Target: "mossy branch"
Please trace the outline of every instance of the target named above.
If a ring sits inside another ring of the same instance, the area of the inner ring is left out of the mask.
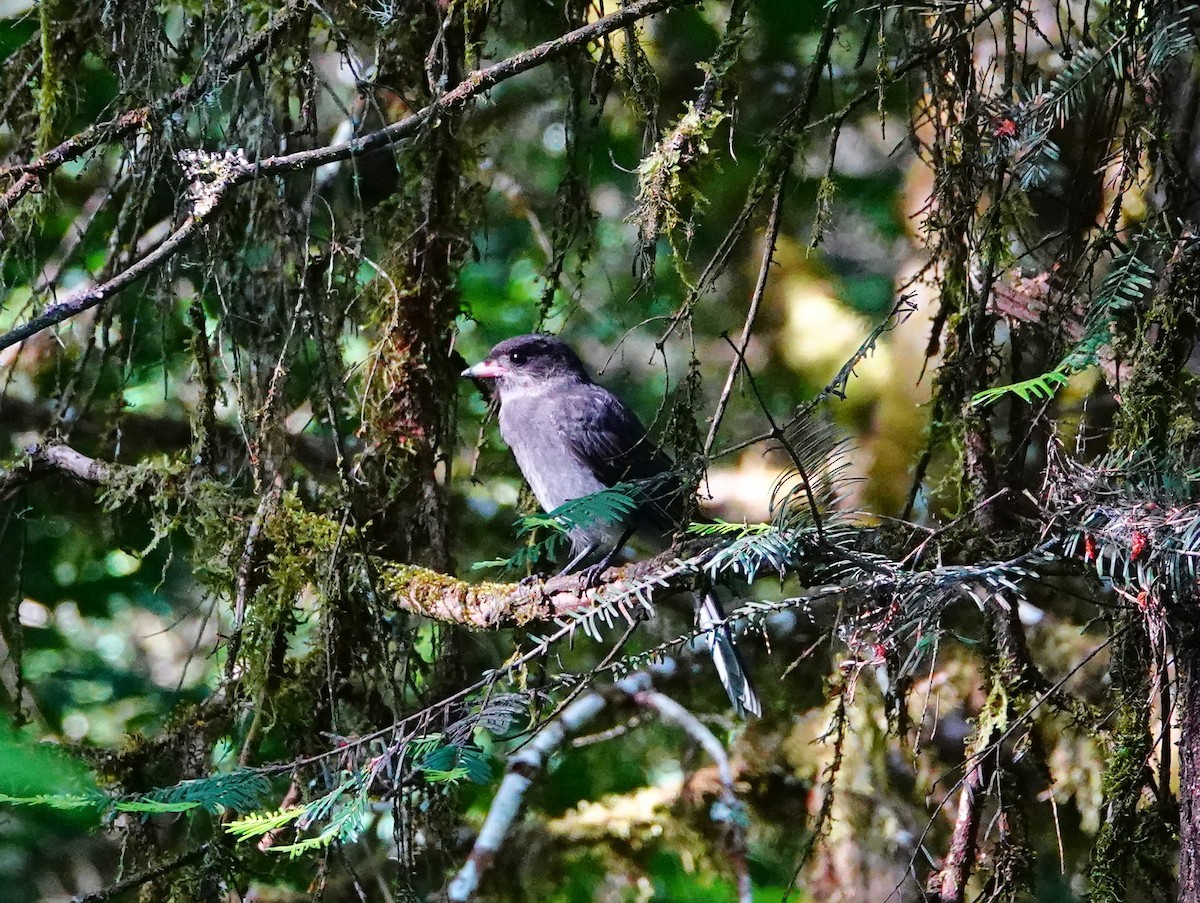
[[[461,111],[474,99],[501,83],[595,41],[638,20],[669,9],[693,5],[698,0],[639,0],[613,13],[487,67],[471,72],[457,85],[420,110],[378,130],[343,143],[250,161],[240,150],[213,154],[191,151],[178,156],[190,184],[187,194],[191,209],[178,228],[136,262],[101,284],[78,289],[40,314],[0,336],[0,351],[104,303],[112,296],[178,254],[211,221],[234,189],[244,184],[342,161],[411,138],[445,115]]]
[[[578,574],[514,583],[485,582],[471,583],[419,566],[383,562],[378,567],[387,596],[396,608],[440,622],[457,624],[477,629],[501,629],[568,616],[589,609],[610,594],[617,596],[630,593],[652,575],[664,572],[663,580],[655,582],[656,593],[687,590],[695,580],[691,569],[671,568],[681,558],[680,549],[672,549],[654,558],[606,570],[595,587],[589,588]]]
[[[682,549],[676,548],[648,560],[606,570],[595,587],[586,587],[581,576],[571,575],[517,583],[485,582],[475,584],[423,567],[392,562],[376,556],[365,556],[367,566],[378,576],[390,607],[443,623],[456,624],[476,629],[500,629],[568,616],[592,608],[609,594],[622,595],[646,591],[647,579],[653,576],[654,593],[689,589],[695,576],[693,568],[676,566],[682,557],[690,557],[720,542],[720,537],[688,540]],[[151,485],[144,465],[123,465],[99,461],[60,443],[30,447],[22,464],[0,472],[0,500],[34,480],[56,473],[105,488]],[[263,525],[260,532],[280,546],[298,543],[313,552],[336,547],[342,528],[337,521],[309,511],[297,510],[298,501],[283,505],[271,524]],[[290,573],[290,580],[317,580],[324,556],[317,554],[303,558],[305,574]],[[300,563],[292,556],[286,556],[289,567]]]

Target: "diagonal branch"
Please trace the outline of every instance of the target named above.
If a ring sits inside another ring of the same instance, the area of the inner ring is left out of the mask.
[[[193,182],[191,190],[193,209],[172,234],[133,265],[102,284],[73,293],[38,316],[0,336],[0,351],[96,306],[178,253],[213,217],[233,188],[256,180],[285,173],[312,169],[355,157],[411,137],[442,116],[462,110],[470,101],[497,85],[648,16],[669,9],[693,5],[700,0],[638,0],[616,12],[480,70],[470,73],[461,83],[420,110],[387,127],[343,143],[251,161],[235,153],[213,156],[191,152],[184,162]]]
[[[711,810],[712,819],[723,824],[726,834],[725,850],[737,880],[737,903],[752,903],[753,891],[747,859],[745,815],[744,808],[736,796],[733,769],[723,744],[696,715],[668,696],[651,689],[633,693],[633,700],[640,705],[657,713],[662,720],[683,729],[704,751],[713,761],[718,773],[720,807],[714,806]]]
[[[90,126],[28,163],[0,168],[0,178],[20,173],[14,183],[0,195],[0,215],[4,214],[26,195],[41,188],[49,177],[64,164],[76,160],[100,145],[132,136],[156,122],[204,96],[216,82],[237,72],[266,50],[279,35],[299,19],[297,4],[283,10],[269,25],[252,38],[244,42],[217,65],[201,71],[198,77],[157,103],[126,111],[110,120]]]
[[[506,772],[466,862],[446,888],[446,898],[453,903],[462,903],[475,897],[481,879],[491,865],[520,813],[526,793],[550,756],[558,750],[569,735],[577,732],[599,714],[613,700],[610,693],[592,689],[566,706],[560,715],[536,733],[526,745],[510,758]],[[737,877],[738,903],[749,903],[753,895],[746,859],[744,813],[735,793],[733,769],[724,747],[714,734],[692,713],[673,699],[652,689],[648,674],[636,672],[616,683],[614,689],[637,705],[655,713],[661,720],[683,729],[714,762],[718,773],[720,807],[712,807],[712,819],[725,824],[728,836],[726,849]]]
[[[600,691],[590,691],[564,709],[560,716],[541,730],[509,760],[508,768],[466,862],[448,886],[446,896],[453,903],[470,900],[474,897],[483,874],[490,866],[519,813],[527,790],[550,756],[558,750],[569,734],[577,731],[600,713],[609,701]],[[649,689],[649,677],[643,673],[636,673],[618,682],[618,688],[632,695]]]

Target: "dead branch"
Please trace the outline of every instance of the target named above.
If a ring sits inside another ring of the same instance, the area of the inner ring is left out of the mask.
[[[238,71],[266,50],[281,33],[299,19],[296,5],[283,10],[258,34],[243,43],[217,65],[202,69],[199,76],[160,102],[124,112],[111,120],[91,125],[30,162],[0,169],[0,178],[19,173],[17,180],[0,195],[0,215],[4,214],[25,195],[40,188],[56,170],[102,144],[127,138],[149,127],[157,121],[204,96],[215,82]]]
[[[201,861],[212,847],[212,841],[201,845],[168,861],[119,881],[109,887],[102,890],[74,897],[71,903],[102,903],[135,888],[139,887],[186,866]]]
[[[62,440],[86,440],[81,444],[102,443],[110,435],[115,425],[102,423],[97,417],[64,416],[52,402],[35,401],[10,396],[0,399],[0,429],[9,435],[32,432],[44,435],[43,444],[55,444],[47,434],[59,429],[63,432]],[[114,428],[124,458],[137,459],[152,454],[176,455],[186,452],[198,438],[186,417],[151,414],[126,409],[121,411]],[[289,452],[300,465],[317,474],[337,473],[338,447],[328,438],[289,428],[283,438]],[[238,447],[246,442],[244,434],[233,423],[217,420],[206,440],[221,449]],[[351,436],[344,440],[347,451],[357,451],[358,438]],[[25,439],[20,446],[29,445]]]
[[[462,110],[470,101],[499,84],[646,17],[667,9],[693,5],[699,0],[641,0],[568,33],[468,75],[457,87],[442,95],[422,109],[389,126],[344,143],[251,161],[239,153],[212,155],[190,152],[180,159],[193,183],[189,193],[193,208],[171,235],[132,265],[105,282],[74,293],[18,327],[0,335],[0,350],[100,305],[128,285],[150,272],[182,250],[213,217],[233,189],[249,182],[289,172],[307,170],[359,156],[414,136],[441,117]]]
[[[519,813],[526,792],[548,757],[560,747],[568,735],[578,730],[593,719],[607,705],[607,700],[601,692],[591,691],[581,696],[563,710],[560,716],[537,733],[527,745],[510,758],[506,772],[466,862],[447,887],[446,898],[457,903],[471,899]],[[642,672],[628,676],[617,684],[620,689],[632,695],[649,689],[649,677]]]

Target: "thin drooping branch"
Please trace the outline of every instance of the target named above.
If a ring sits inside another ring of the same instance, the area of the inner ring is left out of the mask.
[[[0,350],[16,344],[51,326],[56,325],[102,304],[115,294],[141,277],[151,272],[182,249],[212,212],[208,210],[204,219],[194,213],[185,217],[183,224],[166,239],[137,261],[105,282],[73,293],[61,302],[53,305],[37,316],[0,337]]]
[[[482,876],[490,866],[519,813],[527,790],[548,759],[562,744],[569,735],[576,732],[599,714],[607,704],[606,696],[597,691],[591,691],[581,696],[565,708],[559,716],[535,735],[523,748],[510,758],[506,772],[467,860],[447,888],[447,898],[454,903],[470,900],[475,894]],[[637,673],[622,680],[617,686],[625,692],[632,694],[649,689],[649,677],[643,673]]]
[[[758,276],[741,334],[738,340],[737,352],[730,366],[703,448],[705,457],[709,456],[713,447],[747,349],[751,338],[764,295],[774,257],[780,226],[780,213],[786,180],[781,180],[776,190],[764,240],[764,247]]]
[[[467,860],[448,886],[446,896],[453,903],[462,903],[474,897],[484,874],[491,865],[520,813],[526,793],[550,756],[560,748],[568,736],[577,732],[600,713],[611,701],[612,693],[593,690],[585,693],[565,707],[559,716],[544,727],[520,750],[510,758],[505,776],[494,798]],[[728,755],[720,741],[697,717],[673,699],[652,689],[648,675],[638,671],[617,682],[614,689],[663,720],[684,730],[714,762],[718,773],[721,808],[712,809],[712,817],[724,825],[727,831],[726,851],[737,879],[738,903],[748,903],[754,896],[746,860],[745,831],[734,787],[734,774]]]
[[[19,173],[17,180],[0,195],[0,215],[4,214],[25,195],[40,188],[53,173],[65,164],[78,159],[100,145],[126,138],[152,126],[155,122],[200,99],[212,89],[213,84],[237,72],[269,48],[272,42],[298,19],[298,4],[284,9],[259,33],[247,40],[215,66],[201,67],[197,77],[157,103],[126,111],[110,120],[95,124],[63,141],[55,147],[28,163],[0,168],[0,178]]]
[[[841,10],[839,1],[828,4],[819,42],[811,62],[799,104],[790,111],[766,142],[769,151],[765,154],[742,208],[733,224],[683,302],[670,319],[659,341],[665,342],[686,318],[695,302],[712,288],[724,272],[734,248],[745,233],[759,204],[778,187],[783,175],[791,166],[799,141],[809,122],[823,74],[829,62],[830,54],[838,31],[837,27]]]
[[[211,220],[233,188],[257,180],[287,173],[312,169],[362,155],[413,136],[445,114],[459,111],[475,98],[504,81],[524,73],[646,17],[668,9],[694,5],[699,0],[639,0],[613,13],[488,67],[472,72],[457,86],[422,109],[387,127],[343,143],[251,161],[239,153],[212,155],[190,152],[180,159],[193,182],[191,190],[192,209],[181,224],[168,238],[126,269],[101,284],[74,293],[18,327],[0,336],[0,350],[18,343],[43,330],[100,305],[122,289],[152,271],[183,249]]]
[[[661,719],[682,729],[696,742],[713,761],[718,772],[722,809],[712,809],[712,817],[723,824],[727,835],[725,851],[736,876],[739,903],[752,903],[753,891],[747,860],[745,821],[734,787],[734,772],[725,748],[713,733],[690,711],[668,696],[652,690],[643,690],[632,694],[636,703],[658,714]]]

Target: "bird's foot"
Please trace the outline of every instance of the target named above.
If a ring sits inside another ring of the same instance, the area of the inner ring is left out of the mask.
[[[542,575],[535,573],[531,573],[521,578],[517,583],[518,588],[523,591],[530,589],[544,581]]]
[[[607,561],[592,565],[584,569],[580,572],[585,590],[589,590],[597,587],[602,583],[601,578],[603,574],[607,569],[609,565]]]

